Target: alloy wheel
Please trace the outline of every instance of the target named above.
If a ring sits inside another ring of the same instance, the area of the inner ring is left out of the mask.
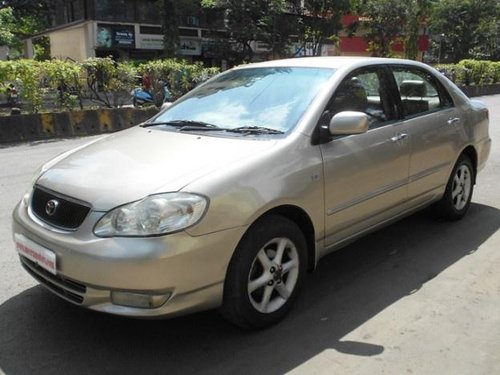
[[[467,205],[471,193],[472,181],[471,173],[467,165],[462,164],[456,171],[453,181],[452,190],[451,197],[452,195],[453,205],[456,210],[460,211]]]
[[[297,283],[299,272],[299,258],[298,251],[294,243],[289,238],[274,238],[263,246],[258,252],[252,264],[248,278],[248,295],[251,303],[256,310],[262,313],[271,313],[281,308],[291,296]]]

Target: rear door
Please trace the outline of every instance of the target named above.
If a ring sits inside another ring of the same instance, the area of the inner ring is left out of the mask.
[[[456,161],[457,153],[461,138],[460,134],[464,120],[446,90],[431,73],[417,67],[409,66],[392,66],[391,70],[398,88],[398,96],[397,100],[402,112],[403,122],[409,135],[410,147],[410,154],[408,196],[411,204],[416,206],[424,204],[443,193],[449,176],[450,170]]]

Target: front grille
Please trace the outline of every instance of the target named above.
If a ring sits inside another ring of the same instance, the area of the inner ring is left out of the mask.
[[[86,286],[82,284],[58,275],[54,275],[23,256],[20,256],[22,264],[26,271],[39,282],[54,293],[71,302],[78,304],[82,304],[86,293]]]
[[[69,198],[65,198],[37,187],[35,187],[31,202],[31,208],[33,213],[40,219],[53,225],[64,229],[75,230],[80,226],[90,211],[90,207],[72,200]],[[57,206],[54,211],[50,215],[46,207],[50,201],[56,201]]]

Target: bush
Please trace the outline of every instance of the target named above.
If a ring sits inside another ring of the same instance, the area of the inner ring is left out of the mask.
[[[83,69],[80,64],[75,64],[74,62],[58,60],[54,60],[43,62],[42,64],[46,79],[45,84],[57,94],[56,102],[61,108],[68,109],[72,109],[78,105],[83,110],[82,93],[84,84],[82,78]]]
[[[10,81],[15,82],[17,88],[20,96],[21,101],[26,103],[30,112],[37,112],[41,109],[43,104],[44,82],[44,73],[43,64],[34,60],[16,60],[12,62],[12,67]]]
[[[86,82],[85,98],[89,99],[109,107],[116,107],[124,104],[128,99],[129,94],[135,85],[135,77],[137,74],[136,68],[130,63],[116,63],[110,58],[91,58],[79,63],[84,71]]]
[[[219,72],[219,68],[204,68],[201,63],[189,64],[182,60],[172,59],[167,59],[163,60],[157,60],[148,62],[139,66],[138,73],[150,83],[154,101],[157,106],[161,106],[164,99],[164,86],[166,85],[170,94],[169,100],[175,100],[195,87],[200,83],[206,80]]]
[[[469,60],[461,60],[458,64],[444,64],[438,65],[435,67],[456,83],[460,85],[482,85],[487,84],[500,83],[500,62],[494,62],[486,60]]]
[[[500,61],[494,61],[496,62],[491,62],[489,68],[489,72],[488,74],[492,77],[493,83],[500,83]]]
[[[490,78],[489,73],[491,61],[481,60],[461,60],[458,65],[462,66],[467,69],[470,73],[470,77],[468,77],[472,83],[477,85],[482,84],[488,84],[493,83]]]

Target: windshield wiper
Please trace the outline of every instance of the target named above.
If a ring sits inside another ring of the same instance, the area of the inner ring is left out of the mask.
[[[208,123],[199,121],[187,120],[171,120],[173,121],[156,122],[152,122],[141,125],[142,127],[147,128],[145,127],[159,126],[163,125],[176,127],[181,129],[179,130],[220,130],[219,126]]]
[[[243,127],[239,127],[231,129],[226,129],[226,131],[231,132],[239,133],[252,134],[284,134],[284,132],[279,130],[265,127],[257,126],[241,126]]]
[[[284,132],[279,130],[265,127],[257,126],[243,126],[235,128],[223,128],[216,125],[200,121],[186,120],[173,120],[171,121],[146,123],[140,126],[145,127],[160,126],[164,125],[179,128],[179,131],[223,131],[243,134],[247,135],[256,134],[284,134]]]

